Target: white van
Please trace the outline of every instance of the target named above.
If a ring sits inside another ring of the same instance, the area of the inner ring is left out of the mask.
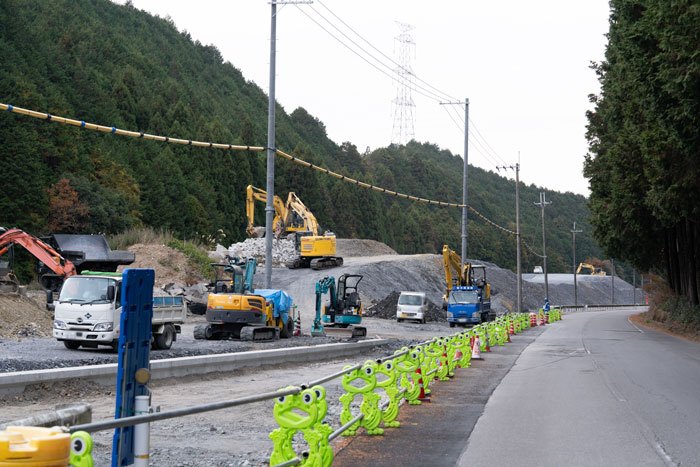
[[[426,322],[425,313],[427,311],[428,303],[425,293],[421,292],[414,292],[402,291],[399,297],[397,307],[397,321],[400,322],[405,319],[416,320],[422,323]]]

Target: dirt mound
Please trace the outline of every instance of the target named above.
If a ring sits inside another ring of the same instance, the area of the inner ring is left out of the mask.
[[[135,253],[136,258],[133,264],[126,266],[120,266],[117,271],[121,272],[127,268],[152,268],[155,272],[155,286],[160,289],[166,284],[175,282],[180,283],[191,283],[203,280],[200,274],[188,266],[187,258],[182,252],[161,244],[134,244],[127,249]]]
[[[397,252],[385,244],[374,240],[364,239],[336,239],[337,256],[347,257],[368,256],[391,255],[396,255]]]
[[[400,292],[394,291],[385,298],[368,308],[364,313],[365,316],[392,320],[396,319],[397,305]],[[428,308],[425,314],[426,321],[439,322],[446,322],[446,317],[444,311],[439,307],[429,300],[428,301]]]
[[[38,337],[50,337],[52,334],[53,322],[53,314],[40,305],[39,300],[43,300],[42,304],[45,304],[45,297],[43,293],[35,299],[16,294],[6,294],[0,295],[0,337],[5,338]]]

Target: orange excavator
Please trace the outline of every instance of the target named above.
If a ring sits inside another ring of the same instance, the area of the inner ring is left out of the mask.
[[[111,250],[103,235],[86,235],[54,234],[47,237],[38,238],[28,233],[18,229],[7,229],[0,227],[0,285],[4,284],[2,291],[17,289],[18,283],[11,271],[12,248],[16,245],[21,245],[39,260],[38,275],[40,285],[47,291],[59,292],[65,278],[78,274],[85,270],[94,270],[108,272],[115,272],[119,265],[128,265],[134,263],[135,257],[133,252],[127,251]],[[2,261],[3,255],[10,260]]]
[[[66,259],[53,248],[43,241],[38,238],[19,229],[13,229],[7,230],[2,227],[0,238],[0,256],[11,250],[15,244],[21,245],[53,272],[42,275],[39,279],[40,283],[46,290],[50,290],[56,292],[60,289],[63,280],[67,277],[77,274],[76,266],[70,261]],[[8,272],[0,278],[0,282],[2,282],[5,289],[11,289],[19,285],[16,278],[8,266]]]

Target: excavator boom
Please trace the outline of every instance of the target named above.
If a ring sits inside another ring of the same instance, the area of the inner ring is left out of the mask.
[[[318,222],[315,217],[297,196],[294,192],[290,192],[285,205],[278,196],[273,196],[273,205],[275,209],[275,217],[273,223],[273,229],[277,236],[291,232],[304,231],[311,231],[315,237],[319,232]],[[267,193],[262,189],[249,185],[246,190],[246,212],[248,220],[248,225],[246,231],[249,236],[259,236],[259,228],[254,227],[254,201],[267,202]]]
[[[1,251],[5,251],[11,244],[21,245],[32,254],[62,280],[67,277],[77,274],[75,265],[70,261],[66,259],[48,244],[38,238],[19,229],[10,229],[0,236],[0,247]],[[52,290],[56,288],[47,282],[42,281],[42,286]]]

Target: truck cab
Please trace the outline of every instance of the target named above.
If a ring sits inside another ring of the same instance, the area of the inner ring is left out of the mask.
[[[83,347],[96,348],[100,346],[110,346],[114,351],[118,348],[120,321],[120,315],[122,310],[121,295],[122,282],[120,273],[96,273],[84,272],[80,275],[68,277],[64,282],[54,306],[54,324],[53,335],[58,341],[62,341],[66,348],[74,350]],[[156,297],[154,301],[152,322],[153,348],[169,349],[180,330],[186,315],[186,308],[181,297]],[[47,299],[53,300],[47,295]]]
[[[447,320],[452,328],[457,324],[478,324],[490,320],[490,297],[484,295],[488,295],[490,289],[487,285],[484,289],[477,286],[454,286],[449,295],[447,305]]]

